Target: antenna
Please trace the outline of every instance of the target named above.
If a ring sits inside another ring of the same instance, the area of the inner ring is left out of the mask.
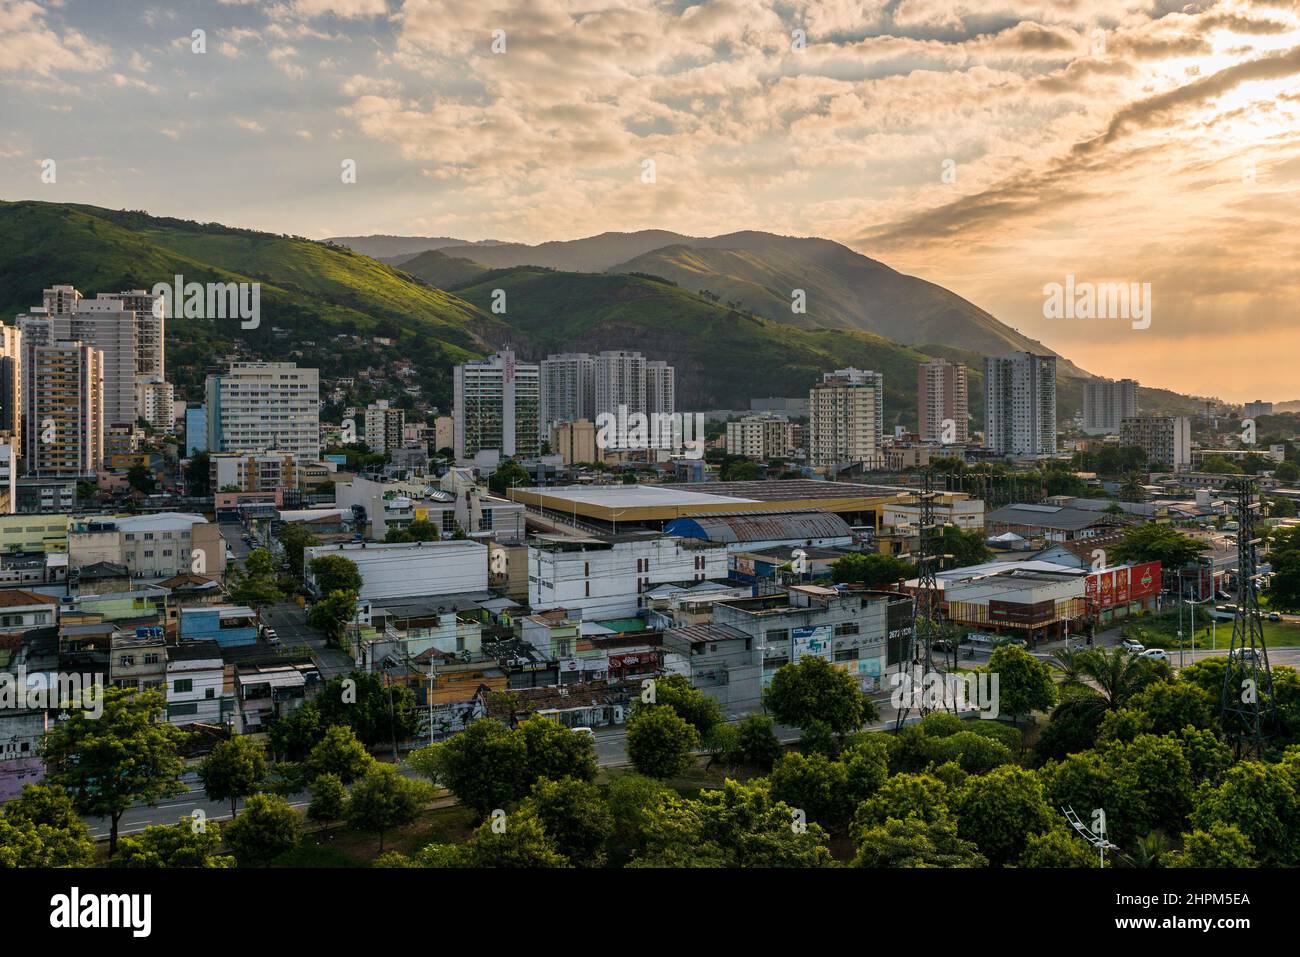
[[[933,468],[924,469],[921,490],[912,494],[919,507],[919,531],[918,586],[913,602],[912,633],[905,659],[899,661],[899,675],[907,668],[913,672],[899,682],[909,690],[897,712],[896,729],[902,728],[915,703],[922,717],[935,709],[929,695],[915,686],[917,667],[923,683],[933,674],[944,675],[933,656],[933,642],[947,633],[939,619],[940,597],[936,575],[937,563],[947,555],[938,554],[939,544],[937,532],[943,525],[935,521],[934,502],[938,494],[933,488]],[[945,675],[941,681],[944,708],[956,712],[956,696],[949,693],[949,686]]]
[[[1060,809],[1075,831],[1099,851],[1099,866],[1104,869],[1105,865],[1105,854],[1107,850],[1119,850],[1119,846],[1106,840],[1105,811],[1099,808],[1094,811],[1095,830],[1087,826],[1077,815],[1071,806],[1065,806]]]
[[[1237,605],[1221,696],[1221,720],[1238,760],[1248,756],[1263,758],[1267,747],[1267,739],[1275,727],[1277,719],[1271,672],[1258,602],[1257,549],[1262,540],[1255,536],[1256,520],[1261,507],[1254,479],[1247,477],[1236,481],[1237,499],[1235,510],[1238,523]]]

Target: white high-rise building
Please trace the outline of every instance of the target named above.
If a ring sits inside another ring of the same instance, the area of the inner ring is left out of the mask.
[[[137,377],[136,391],[137,414],[153,428],[173,434],[175,430],[174,390],[171,384],[152,376],[147,377]]]
[[[130,290],[117,293],[98,293],[95,298],[115,300],[122,304],[123,309],[133,311],[136,317],[137,341],[137,375],[147,380],[154,376],[159,380],[165,380],[165,322],[163,297],[144,290]]]
[[[227,372],[208,376],[205,383],[208,448],[210,452],[258,452],[269,451],[292,452],[301,459],[318,460],[320,453],[319,406],[319,372],[315,369],[300,368],[293,362],[237,362],[232,362]]]
[[[134,425],[138,418],[136,400],[137,334],[135,312],[125,308],[119,299],[79,299],[71,316],[71,338],[103,352],[104,412],[106,425]]]
[[[365,442],[372,452],[383,454],[393,452],[402,447],[402,435],[405,422],[405,411],[397,408],[391,408],[387,400],[379,400],[367,407],[365,414]]]
[[[1057,445],[1056,412],[1056,357],[1022,352],[1003,357],[985,357],[985,447],[1003,455],[1035,456],[1055,453]]]
[[[788,458],[795,454],[795,426],[781,413],[765,412],[748,415],[727,423],[726,448],[728,454],[744,456],[757,459]]]
[[[1088,435],[1119,434],[1123,419],[1135,417],[1139,414],[1138,393],[1138,383],[1132,379],[1115,380],[1099,378],[1084,381],[1082,430]]]
[[[628,449],[629,416],[647,413],[646,361],[641,353],[633,351],[603,351],[595,359],[595,409],[598,427],[600,417],[608,415],[611,426],[604,432],[610,449]]]
[[[881,440],[883,428],[883,375],[869,370],[845,369],[823,374],[823,380],[812,387],[809,394],[809,419],[808,434],[809,464],[817,469],[838,465],[861,465],[867,468],[878,468],[881,463]]]
[[[22,416],[22,379],[23,357],[22,333],[16,325],[7,326],[0,322],[0,438],[7,439],[16,454],[21,456]]]
[[[518,362],[513,351],[507,349],[487,358],[456,366],[454,382],[454,451],[457,462],[471,461],[481,452],[494,450],[504,457],[533,458],[540,451],[539,420],[539,368],[537,364]]]
[[[595,359],[587,353],[563,353],[549,356],[539,364],[540,400],[539,430],[544,437],[549,436],[553,425],[585,419],[595,420]]]
[[[1139,415],[1125,418],[1121,424],[1121,445],[1141,447],[1147,456],[1149,467],[1183,471],[1191,465],[1191,420],[1187,417],[1152,415]]]
[[[646,384],[646,410],[647,414],[664,413],[670,414],[676,412],[675,391],[675,369],[664,361],[650,361],[645,364]]]

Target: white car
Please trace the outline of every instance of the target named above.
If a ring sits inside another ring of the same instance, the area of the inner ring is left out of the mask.
[[[1154,660],[1164,661],[1168,661],[1168,654],[1165,649],[1154,648],[1145,650],[1140,653],[1142,657]]]
[[[573,732],[590,737],[594,741],[596,737],[594,730],[590,727],[586,726],[578,726],[571,729]]]
[[[1145,651],[1145,646],[1141,643],[1133,639],[1127,638],[1120,643],[1125,650],[1132,652],[1141,653]]]

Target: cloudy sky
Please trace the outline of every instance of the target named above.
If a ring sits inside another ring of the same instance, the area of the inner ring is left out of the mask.
[[[0,0],[0,197],[77,201],[312,236],[378,232],[537,241],[656,226],[702,236],[749,228],[836,239],[891,266],[942,283],[1095,372],[1230,399],[1300,399],[1300,258],[1300,0],[725,0],[710,2],[616,0],[145,0]],[[1051,319],[1043,316],[1044,287],[1071,274],[1079,282],[1151,283],[1154,316],[1146,330],[1120,320]],[[57,161],[57,182],[41,183],[41,161]],[[341,182],[346,159],[356,163],[356,183]]]

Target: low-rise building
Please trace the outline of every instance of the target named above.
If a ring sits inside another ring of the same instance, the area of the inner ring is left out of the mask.
[[[488,546],[480,542],[468,540],[447,540],[435,542],[385,543],[360,542],[307,547],[304,553],[305,582],[314,591],[316,586],[311,564],[313,560],[330,555],[339,555],[354,561],[362,577],[361,598],[382,603],[383,599],[425,595],[449,595],[488,591]]]
[[[180,638],[182,642],[193,641],[215,641],[222,649],[256,644],[259,632],[257,615],[254,610],[245,606],[226,605],[183,608],[180,613]]]
[[[167,648],[166,684],[167,718],[172,724],[185,725],[194,723],[225,724],[233,720],[234,708],[233,695],[226,690],[226,667],[223,660],[221,644],[213,640],[189,640]]]

